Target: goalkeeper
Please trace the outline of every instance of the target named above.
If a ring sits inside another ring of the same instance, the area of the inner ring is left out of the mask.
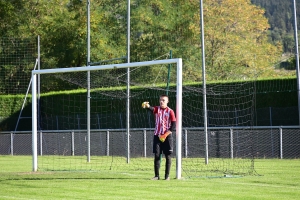
[[[153,143],[154,163],[154,168],[155,176],[151,180],[159,180],[160,178],[159,172],[160,164],[160,156],[163,152],[166,158],[165,175],[165,180],[170,180],[169,173],[170,175],[171,161],[171,155],[173,151],[173,143],[172,132],[174,132],[176,127],[176,118],[173,110],[167,106],[169,99],[167,95],[161,95],[159,99],[160,106],[155,106],[153,107],[149,105],[149,102],[143,102],[142,107],[147,109],[151,111],[155,116],[155,127]]]

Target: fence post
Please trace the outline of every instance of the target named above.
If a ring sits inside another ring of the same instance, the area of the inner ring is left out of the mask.
[[[40,131],[40,139],[39,137],[40,141],[40,156],[42,156],[43,152],[42,154],[43,151],[42,144],[42,140],[43,134],[42,136],[42,131]]]
[[[187,129],[185,129],[184,132],[185,132],[184,137],[185,135],[185,142],[184,140],[185,144],[185,158],[187,158],[188,154],[188,146],[187,133]]]
[[[272,157],[274,157],[274,144],[273,137],[272,122],[272,107],[269,107],[270,119],[271,133],[271,143]]]
[[[283,149],[282,142],[283,138],[282,133],[282,129],[280,126],[279,130],[280,134],[280,159],[283,159]]]
[[[74,148],[75,145],[74,140],[74,131],[72,131],[71,134],[71,153],[73,157],[75,155],[75,151],[74,153],[75,150],[75,146]]]
[[[143,134],[144,138],[144,156],[146,159],[147,155],[146,149],[147,145],[147,141],[146,134],[146,129],[143,130],[144,136]]]
[[[233,155],[233,150],[234,152],[233,145],[233,130],[231,127],[230,132],[230,156],[232,160],[234,156]]]
[[[109,130],[107,130],[107,136],[106,145],[107,143],[106,155],[109,156]]]
[[[10,134],[11,142],[10,146],[11,152],[12,157],[13,155],[13,144],[14,134],[12,131]]]

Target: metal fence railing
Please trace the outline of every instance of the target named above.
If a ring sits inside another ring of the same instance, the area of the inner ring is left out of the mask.
[[[238,157],[243,154],[251,154],[256,158],[300,158],[300,126],[258,126],[254,127],[208,127],[209,157],[221,156],[229,157]],[[86,130],[44,130],[38,132],[38,151],[39,155],[85,155],[86,151]],[[126,129],[98,129],[96,130],[91,130],[91,155],[101,156],[118,155],[124,155],[124,149],[126,152]],[[32,135],[30,131],[21,131],[17,132],[0,132],[0,155],[32,155]],[[182,157],[204,157],[204,131],[203,127],[185,128],[184,127],[182,135]],[[132,147],[130,150],[131,157],[140,156],[147,157],[152,156],[152,139],[153,129],[131,129],[130,134],[130,144]]]

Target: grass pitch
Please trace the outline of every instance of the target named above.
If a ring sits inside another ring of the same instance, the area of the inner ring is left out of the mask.
[[[172,179],[169,181],[162,180],[156,181],[151,181],[153,174],[153,170],[145,171],[134,171],[127,173],[120,171],[67,171],[47,171],[31,172],[32,166],[32,161],[31,156],[0,156],[0,199],[140,199],[226,199],[299,199],[300,193],[300,159],[294,159],[285,160],[275,159],[255,159],[255,168],[258,175],[233,178],[184,178],[180,180]],[[173,164],[172,170],[175,175],[175,168]]]

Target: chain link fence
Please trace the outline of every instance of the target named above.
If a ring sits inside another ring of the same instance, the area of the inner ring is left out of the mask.
[[[251,136],[249,142],[252,142],[252,148],[247,151],[253,151],[254,158],[300,158],[300,144],[296,141],[300,141],[300,130],[298,126],[271,126],[267,127],[249,127],[239,128],[235,127],[229,128],[230,127],[208,129],[209,143],[209,157],[238,157],[246,152],[239,152],[239,149],[247,149],[241,145],[246,145],[242,138],[245,131],[251,131]],[[65,131],[49,131],[39,132],[38,149],[40,155],[49,155],[80,156],[86,155],[86,139],[87,135],[85,130]],[[98,156],[122,156],[126,150],[126,129],[102,129],[100,130],[91,130],[91,155]],[[29,132],[2,132],[0,135],[0,155],[32,155],[32,134]],[[190,157],[204,157],[204,146],[205,140],[202,140],[204,133],[203,128],[183,128],[182,141],[182,156],[187,158]],[[153,129],[135,129],[130,132],[130,143],[133,147],[130,152],[131,157],[152,157],[152,139]],[[230,138],[230,132],[232,135],[232,142]],[[217,143],[215,141],[223,141]]]

